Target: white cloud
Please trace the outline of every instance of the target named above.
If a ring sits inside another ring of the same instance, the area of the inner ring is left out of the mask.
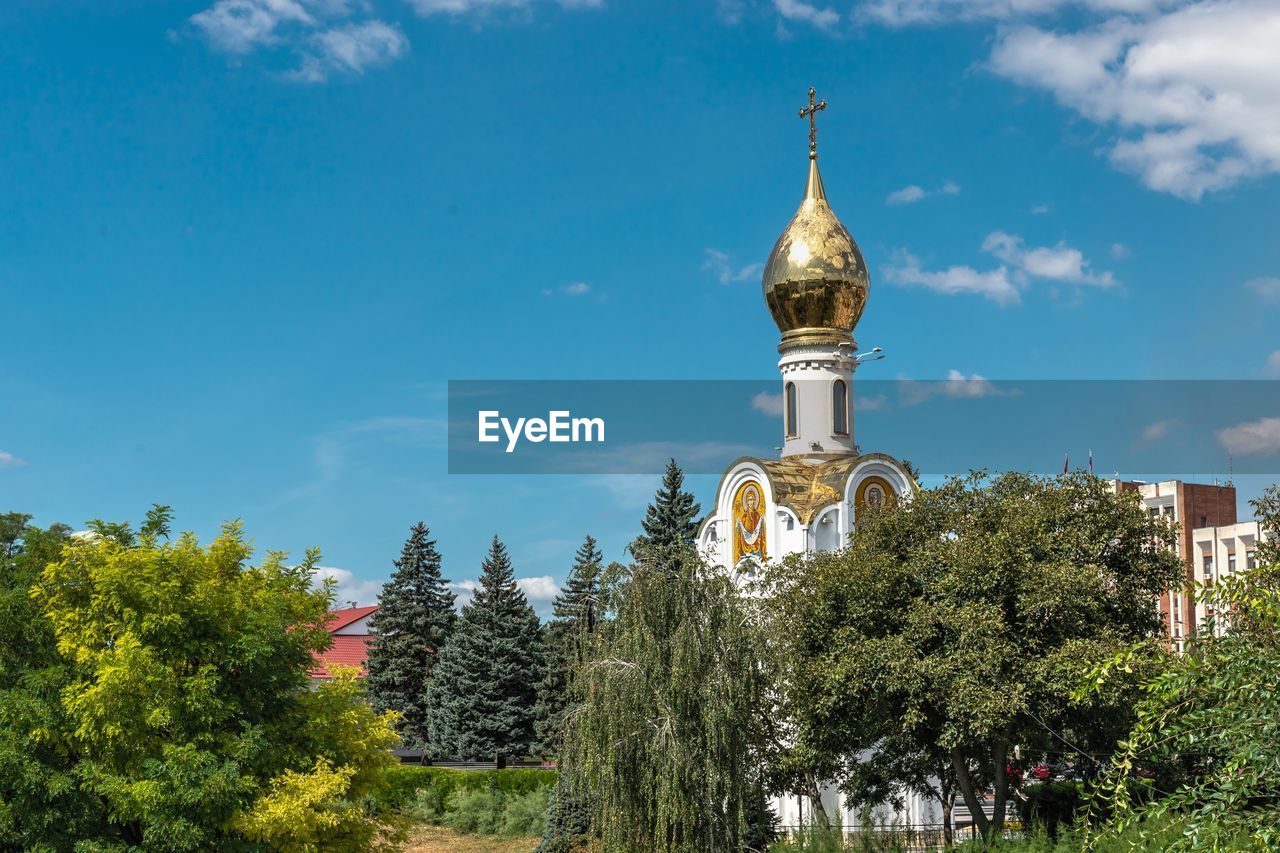
[[[1023,248],[1023,238],[997,230],[987,237],[982,248],[1007,264],[1024,272],[1032,278],[1109,287],[1116,283],[1111,272],[1093,273],[1080,250],[1059,243],[1056,247]]]
[[[919,259],[910,253],[900,252],[895,257],[894,262],[885,268],[885,276],[890,282],[907,286],[922,286],[933,291],[950,295],[970,293],[981,295],[1001,305],[1017,303],[1021,299],[1018,289],[1011,279],[1007,268],[1002,266],[988,272],[980,272],[970,266],[953,266],[944,270],[932,271],[923,270]]]
[[[712,273],[722,285],[745,281],[760,275],[764,266],[761,262],[739,266],[733,263],[729,255],[721,250],[710,248],[705,249],[706,258],[701,269]]]
[[[14,467],[18,467],[25,464],[24,460],[7,451],[0,450],[0,468]]]
[[[917,185],[909,185],[891,193],[886,198],[886,204],[893,206],[911,204],[936,195],[956,195],[962,190],[957,183],[951,180],[947,180],[937,189],[931,192]]]
[[[566,285],[562,290],[569,295],[583,295],[587,293],[591,290],[590,286],[584,282],[576,282]]]
[[[262,45],[275,43],[278,39],[277,32],[282,24],[293,23],[314,26],[315,20],[300,0],[218,0],[211,7],[192,16],[190,20],[205,36],[215,48],[236,54],[247,53]]]
[[[482,12],[505,8],[522,8],[529,5],[529,0],[407,0],[419,15],[426,16],[436,14],[451,14],[458,15],[476,12]]]
[[[787,20],[803,22],[824,29],[833,28],[839,21],[839,13],[829,8],[821,9],[803,0],[774,0],[774,5],[778,13]]]
[[[858,17],[890,26],[901,26],[987,19],[1002,20],[1025,16],[1055,12],[1073,6],[1095,11],[1133,13],[1150,11],[1170,4],[1170,0],[865,0],[856,8]]]
[[[751,404],[752,408],[767,415],[776,416],[780,416],[783,414],[784,404],[782,393],[772,394],[765,392],[760,392],[752,398]]]
[[[967,377],[961,372],[955,369],[950,369],[946,380],[932,382],[905,380],[899,381],[899,394],[903,405],[910,406],[919,404],[933,397],[939,396],[952,399],[964,399],[997,396],[1005,396],[1011,392],[1001,389],[989,380],[976,373]]]
[[[1053,247],[1025,247],[1021,237],[996,230],[983,241],[982,249],[1004,263],[990,271],[980,271],[970,266],[952,266],[942,270],[926,271],[917,257],[908,252],[898,252],[884,273],[890,282],[907,286],[920,286],[945,294],[977,294],[1001,305],[1015,304],[1021,300],[1020,291],[1028,287],[1033,280],[1049,281],[1107,288],[1117,284],[1112,272],[1095,273],[1081,251],[1061,243]]]
[[[1216,436],[1220,444],[1231,453],[1241,456],[1266,456],[1280,452],[1280,417],[1271,417],[1243,423],[1217,431]]]
[[[859,410],[868,411],[874,411],[883,409],[888,403],[886,395],[875,395],[867,397],[855,397],[855,408]]]
[[[303,56],[301,67],[292,75],[307,82],[322,82],[335,72],[363,73],[367,68],[391,62],[407,51],[409,42],[398,28],[377,20],[370,21],[338,27],[317,34],[311,38],[309,52]]]
[[[1132,250],[1126,245],[1119,242],[1114,242],[1110,248],[1110,252],[1113,258],[1118,259],[1126,259],[1132,255]]]
[[[1043,89],[1091,121],[1116,127],[1119,135],[1109,148],[1112,164],[1138,175],[1149,188],[1197,201],[1205,193],[1235,185],[1248,177],[1280,172],[1280,50],[1280,5],[1271,0],[1183,0],[1174,4],[1134,1],[1126,10],[1119,1],[1093,4],[1094,9],[1146,13],[1113,16],[1085,30],[1052,32],[1030,24],[1010,27],[999,35],[989,65],[997,73],[1024,85]]]
[[[531,607],[543,618],[550,614],[550,607],[559,591],[559,587],[551,576],[516,578],[516,584],[525,595]],[[448,584],[456,597],[456,605],[458,609],[469,603],[480,586],[478,580],[468,579]]]
[[[716,13],[719,20],[728,25],[736,25],[741,22],[744,11],[744,0],[717,0],[716,5]]]
[[[335,607],[340,608],[348,606],[353,600],[357,606],[375,605],[383,585],[381,582],[362,579],[349,570],[335,567],[317,567],[313,572],[313,577],[318,581],[332,577],[337,583]]]
[[[516,579],[517,586],[522,590],[532,606],[536,609],[540,606],[552,602],[559,592],[559,587],[551,576],[538,576]]]
[[[1266,361],[1266,365],[1264,369],[1267,374],[1276,377],[1280,377],[1280,350],[1276,350],[1270,354]]]
[[[1150,442],[1157,441],[1165,437],[1171,429],[1173,422],[1168,420],[1162,420],[1153,423],[1144,428],[1141,439],[1145,442]]]
[[[899,205],[910,204],[924,199],[928,195],[924,189],[917,185],[909,185],[899,190],[889,193],[886,198],[886,203],[890,205]]]
[[[1248,282],[1246,286],[1265,301],[1280,303],[1280,278],[1274,277],[1267,277],[1263,278],[1258,278]]]
[[[213,49],[241,58],[259,49],[276,48],[290,52],[297,57],[298,67],[283,76],[303,82],[322,82],[335,73],[359,75],[369,68],[389,63],[407,52],[409,41],[396,26],[375,18],[354,19],[368,12],[369,5],[361,0],[218,0],[189,19],[192,26],[201,33]]]

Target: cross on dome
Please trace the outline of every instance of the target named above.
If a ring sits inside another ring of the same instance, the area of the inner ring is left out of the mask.
[[[809,107],[799,110],[799,117],[809,119],[810,128],[809,141],[810,152],[809,156],[811,160],[817,158],[816,129],[816,112],[825,110],[828,102],[824,99],[815,104],[816,89],[810,86],[808,93],[809,99]]]

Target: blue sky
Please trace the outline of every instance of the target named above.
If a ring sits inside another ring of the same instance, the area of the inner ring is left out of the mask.
[[[868,258],[874,289],[857,338],[891,353],[878,376],[1026,378],[1257,378],[1280,375],[1280,193],[1280,11],[1271,0],[901,0],[663,2],[502,0],[12,0],[0,8],[0,318],[0,506],[34,513],[39,521],[138,518],[151,501],[174,504],[180,525],[209,538],[224,518],[241,517],[261,548],[321,547],[354,598],[368,599],[416,519],[433,528],[454,581],[474,578],[492,533],[503,536],[535,602],[543,607],[585,532],[598,536],[611,559],[635,533],[653,478],[451,477],[444,472],[444,383],[451,378],[757,378],[775,375],[777,333],[760,299],[758,269],[803,192],[807,127],[795,116],[811,84],[830,102],[819,135],[827,194]],[[706,505],[713,477],[692,481]]]

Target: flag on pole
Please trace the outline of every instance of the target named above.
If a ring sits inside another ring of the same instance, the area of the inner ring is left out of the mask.
[[[1094,473],[1094,469],[1092,453],[1091,448],[1089,451],[1089,471],[1091,475]]]
[[[1069,470],[1069,452],[1066,453],[1064,460],[1064,464],[1062,474],[1067,474]]]

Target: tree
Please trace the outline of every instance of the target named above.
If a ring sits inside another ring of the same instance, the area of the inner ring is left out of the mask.
[[[581,697],[567,715],[564,770],[592,794],[593,832],[600,837],[603,852],[645,850],[654,853],[740,851],[744,834],[760,740],[761,651],[749,602],[723,573],[704,565],[691,550],[666,555],[671,562],[659,562],[646,551],[616,595],[617,614],[597,642],[597,650],[574,677],[574,694]]]
[[[31,525],[29,515],[18,513],[0,513],[0,850],[69,849],[79,840],[101,839],[107,827],[107,813],[102,802],[78,784],[70,736],[71,728],[61,702],[61,691],[69,682],[69,669],[57,651],[53,627],[31,595],[31,589],[47,563],[57,560],[70,537],[71,529],[58,523],[44,530]]]
[[[387,749],[397,741],[390,716],[376,716],[364,701],[353,673],[311,690],[308,674],[315,653],[330,641],[322,623],[332,598],[332,583],[314,590],[311,577],[319,552],[290,567],[281,553],[271,553],[260,566],[249,566],[251,550],[238,523],[229,524],[206,549],[190,533],[168,542],[168,508],[156,507],[138,532],[123,524],[91,523],[94,536],[65,540],[28,589],[41,617],[34,622],[57,659],[39,670],[29,665],[22,682],[37,691],[19,717],[38,725],[4,733],[3,738],[24,738],[38,761],[42,751],[54,755],[55,778],[42,790],[28,786],[14,793],[2,782],[10,838],[26,849],[68,849],[67,841],[85,842],[93,849],[205,850],[243,848],[269,841],[276,848],[361,850],[396,835],[384,820],[367,814],[361,804],[395,761]],[[24,804],[43,797],[46,811],[56,803],[70,803],[66,827],[44,825],[41,811],[29,815]],[[263,830],[283,807],[300,821]]]
[[[1007,769],[1016,743],[1025,757],[1074,749],[1085,755],[1105,753],[1128,726],[1139,689],[1134,678],[1106,694],[1072,701],[1072,689],[1084,667],[1141,641],[1152,655],[1159,646],[1155,596],[1178,580],[1183,568],[1172,548],[1176,532],[1144,512],[1135,495],[1118,494],[1105,482],[1081,473],[1050,480],[1012,473],[989,479],[978,473],[917,494],[913,500],[862,514],[846,551],[783,562],[769,573],[773,637],[791,661],[784,705],[795,750],[824,769],[840,763],[852,768],[870,754],[883,768],[903,770],[896,782],[907,785],[920,778],[921,764],[945,755],[960,793],[982,832],[989,834],[1002,826],[1009,790]],[[994,791],[994,822],[985,817],[979,794],[988,787]]]
[[[577,551],[574,564],[561,591],[553,602],[553,618],[544,628],[544,662],[543,675],[538,687],[538,701],[535,717],[536,748],[542,755],[552,755],[558,751],[563,713],[566,706],[570,674],[580,658],[584,637],[595,632],[600,618],[600,590],[603,556],[595,539],[588,535]]]
[[[1196,595],[1214,615],[1199,627],[1183,655],[1173,658],[1145,682],[1132,731],[1122,740],[1110,771],[1091,798],[1089,844],[1093,846],[1114,837],[1136,833],[1146,846],[1175,850],[1273,850],[1280,846],[1280,675],[1280,488],[1272,486],[1254,503],[1269,541],[1258,546],[1257,568],[1220,577],[1214,584],[1197,587]],[[1116,680],[1142,658],[1141,647],[1124,651],[1092,670],[1081,692],[1090,696],[1114,691]],[[1156,768],[1174,768],[1159,774],[1153,783]]]
[[[463,760],[480,760],[528,754],[533,744],[533,721],[537,679],[541,669],[540,624],[517,584],[506,548],[495,535],[487,558],[483,561],[479,587],[471,601],[464,606],[458,624],[442,650],[428,687],[428,725],[430,746],[433,756]]]
[[[455,598],[441,572],[441,558],[425,524],[419,522],[412,527],[393,574],[379,596],[379,609],[371,619],[376,635],[369,652],[367,686],[374,708],[395,710],[401,714],[400,731],[407,745],[424,748],[427,742],[427,686],[433,669],[455,623]]]
[[[692,494],[683,490],[684,475],[674,459],[670,459],[661,484],[642,522],[644,533],[635,540],[629,548],[637,557],[649,552],[658,561],[667,563],[674,570],[677,565],[663,556],[666,552],[679,551],[693,544],[697,531],[697,522],[701,509]]]

